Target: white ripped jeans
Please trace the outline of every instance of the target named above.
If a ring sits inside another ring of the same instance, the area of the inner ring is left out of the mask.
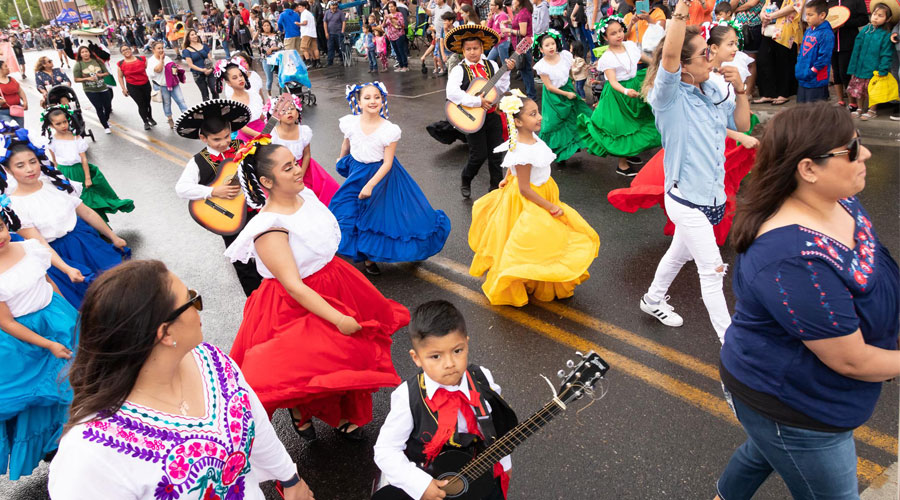
[[[715,237],[712,224],[700,210],[688,207],[674,200],[667,194],[665,198],[665,208],[668,216],[675,225],[675,232],[670,247],[659,263],[654,277],[646,296],[655,303],[664,299],[671,284],[685,263],[693,259],[697,264],[702,297],[711,321],[720,341],[724,342],[725,332],[732,320],[728,310],[723,291],[723,280],[727,266],[723,263]],[[676,196],[680,196],[677,189],[673,189]]]

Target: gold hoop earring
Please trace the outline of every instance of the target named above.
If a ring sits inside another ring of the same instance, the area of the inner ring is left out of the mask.
[[[686,71],[683,71],[684,74],[686,74],[691,77],[692,83],[691,81],[691,85],[695,85],[695,79],[691,73]]]

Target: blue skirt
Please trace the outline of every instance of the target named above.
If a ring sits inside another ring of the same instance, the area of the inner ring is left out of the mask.
[[[357,262],[367,260],[378,262],[411,262],[424,260],[441,251],[451,230],[450,220],[443,211],[433,209],[419,186],[395,158],[391,170],[374,188],[371,197],[361,200],[357,197],[361,190],[381,166],[383,162],[361,163],[348,154],[337,162],[337,172],[347,178],[333,197],[329,205],[340,226],[341,238],[338,254],[352,258]]]
[[[8,473],[12,481],[23,475],[30,475],[45,455],[57,448],[63,425],[68,418],[68,408],[72,400],[72,391],[67,378],[67,372],[70,361],[57,358],[48,350],[20,340],[0,330],[0,365],[3,369],[0,373],[0,474]],[[75,352],[76,339],[75,326],[78,312],[61,296],[55,294],[48,306],[36,312],[16,318],[16,321],[47,339],[62,344]]]
[[[67,264],[81,271],[85,278],[83,283],[73,283],[65,273],[53,267],[48,270],[48,274],[60,290],[64,298],[77,309],[80,306],[89,284],[104,271],[122,263],[123,255],[116,247],[102,239],[95,229],[79,217],[75,228],[66,235],[51,242],[50,245]]]

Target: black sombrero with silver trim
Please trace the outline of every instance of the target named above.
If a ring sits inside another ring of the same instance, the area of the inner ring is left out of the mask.
[[[452,51],[456,53],[462,53],[462,46],[464,41],[472,39],[480,39],[483,45],[483,50],[486,52],[499,43],[500,35],[494,30],[485,26],[474,24],[463,24],[446,32],[445,37],[446,46]]]
[[[199,139],[199,131],[204,119],[211,117],[218,117],[231,124],[232,130],[238,130],[251,121],[251,112],[248,106],[236,101],[223,99],[213,99],[197,105],[182,113],[175,123],[175,129],[179,136],[191,139]]]

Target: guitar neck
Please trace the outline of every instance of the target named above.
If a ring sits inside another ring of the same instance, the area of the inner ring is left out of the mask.
[[[504,65],[500,65],[499,64],[500,68],[489,81],[485,85],[481,90],[481,94],[485,95],[491,91],[499,81],[502,77],[509,69]]]
[[[479,478],[488,471],[502,458],[508,455],[518,446],[550,422],[556,416],[562,412],[563,408],[554,400],[552,400],[529,418],[519,424],[500,438],[459,471],[459,474],[466,476],[470,481]]]
[[[274,129],[279,122],[279,118],[274,115],[268,119],[264,128],[259,134],[270,134]]]

